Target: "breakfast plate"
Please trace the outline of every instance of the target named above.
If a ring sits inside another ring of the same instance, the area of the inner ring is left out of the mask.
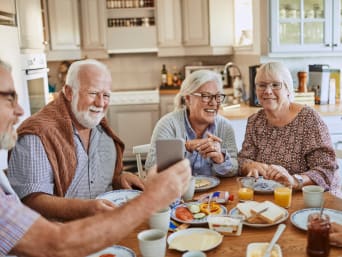
[[[289,216],[289,214],[287,210],[283,208],[285,215],[281,218],[275,222],[271,224],[269,223],[264,223],[260,224],[256,223],[252,223],[245,221],[242,222],[243,224],[244,225],[252,227],[260,228],[273,226],[280,223],[284,222]],[[229,213],[231,215],[240,215],[240,214],[239,210],[235,207],[236,208],[231,209]]]
[[[261,194],[272,194],[275,188],[283,185],[275,181],[271,180],[264,179],[263,177],[256,178],[252,177],[244,177],[242,178],[241,179],[241,183],[242,183],[244,187],[251,187],[254,189],[254,193]]]
[[[208,229],[204,228],[191,228],[187,229],[181,230],[170,235],[167,240],[170,249],[174,249],[180,251],[207,251],[212,249],[216,247],[222,243],[223,235],[213,230]]]
[[[88,256],[89,257],[136,257],[136,254],[130,249],[126,247],[118,245],[115,245]]]
[[[199,225],[206,224],[208,223],[207,218],[207,214],[205,217],[197,219],[192,219],[191,221],[187,221],[180,219],[176,217],[176,212],[177,208],[182,207],[186,207],[193,204],[200,204],[197,202],[189,202],[185,204],[181,204],[177,206],[171,210],[171,218],[176,221],[182,223],[193,225]],[[218,205],[220,206],[220,210],[219,213],[215,213],[220,215],[224,214],[227,214],[227,209],[222,205]]]
[[[205,191],[209,189],[213,188],[220,184],[220,179],[216,177],[212,176],[197,175],[196,177],[195,175],[195,192],[200,192]]]
[[[104,193],[97,196],[96,199],[104,199],[112,201],[115,204],[119,206],[122,205],[132,199],[139,195],[142,191],[129,189],[122,189],[120,190],[115,190],[107,192]]]

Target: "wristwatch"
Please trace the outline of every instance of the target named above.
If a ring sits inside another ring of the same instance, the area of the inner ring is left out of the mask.
[[[298,185],[296,189],[300,190],[303,186],[304,180],[302,176],[298,174],[294,174],[293,176],[297,182],[298,184]]]

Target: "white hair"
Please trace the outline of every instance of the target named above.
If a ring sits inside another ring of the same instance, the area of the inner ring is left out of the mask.
[[[184,97],[193,93],[204,84],[208,82],[215,82],[217,86],[219,91],[223,91],[223,85],[221,76],[217,73],[209,70],[197,70],[192,73],[187,77],[186,77],[181,86],[181,88],[178,94],[176,95],[174,100],[175,110],[183,108],[185,106],[185,102]]]
[[[259,81],[262,77],[266,76],[276,81],[279,80],[284,83],[289,92],[289,98],[290,102],[293,102],[294,98],[294,94],[293,81],[291,74],[289,70],[283,63],[279,62],[268,62],[270,63],[263,64],[258,70],[255,78],[255,82]]]

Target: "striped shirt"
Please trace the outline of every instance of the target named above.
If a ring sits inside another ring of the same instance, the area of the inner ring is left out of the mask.
[[[74,178],[65,195],[66,198],[74,198],[93,199],[100,194],[112,189],[112,181],[116,160],[116,149],[112,138],[107,135],[99,125],[91,131],[88,154],[84,148],[78,132],[74,128],[74,136],[75,148],[77,159],[77,164]],[[41,192],[49,194],[54,194],[54,178],[53,171],[43,146],[38,136],[32,135],[25,135],[19,139],[11,154],[8,169],[8,177],[12,186],[21,199],[30,194],[36,192]]]
[[[1,170],[0,172],[3,174],[0,174],[0,256],[5,256],[16,244],[24,235],[31,226],[37,219],[40,215],[24,206],[18,199],[18,197],[10,192],[14,192],[9,188],[3,188],[4,185],[9,184],[5,176]]]

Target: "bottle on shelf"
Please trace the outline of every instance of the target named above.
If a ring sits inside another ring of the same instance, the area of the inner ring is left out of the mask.
[[[164,64],[162,65],[161,76],[161,85],[163,86],[167,86],[168,82],[167,84],[168,80],[167,82],[168,78],[168,71],[167,73],[166,65]]]

